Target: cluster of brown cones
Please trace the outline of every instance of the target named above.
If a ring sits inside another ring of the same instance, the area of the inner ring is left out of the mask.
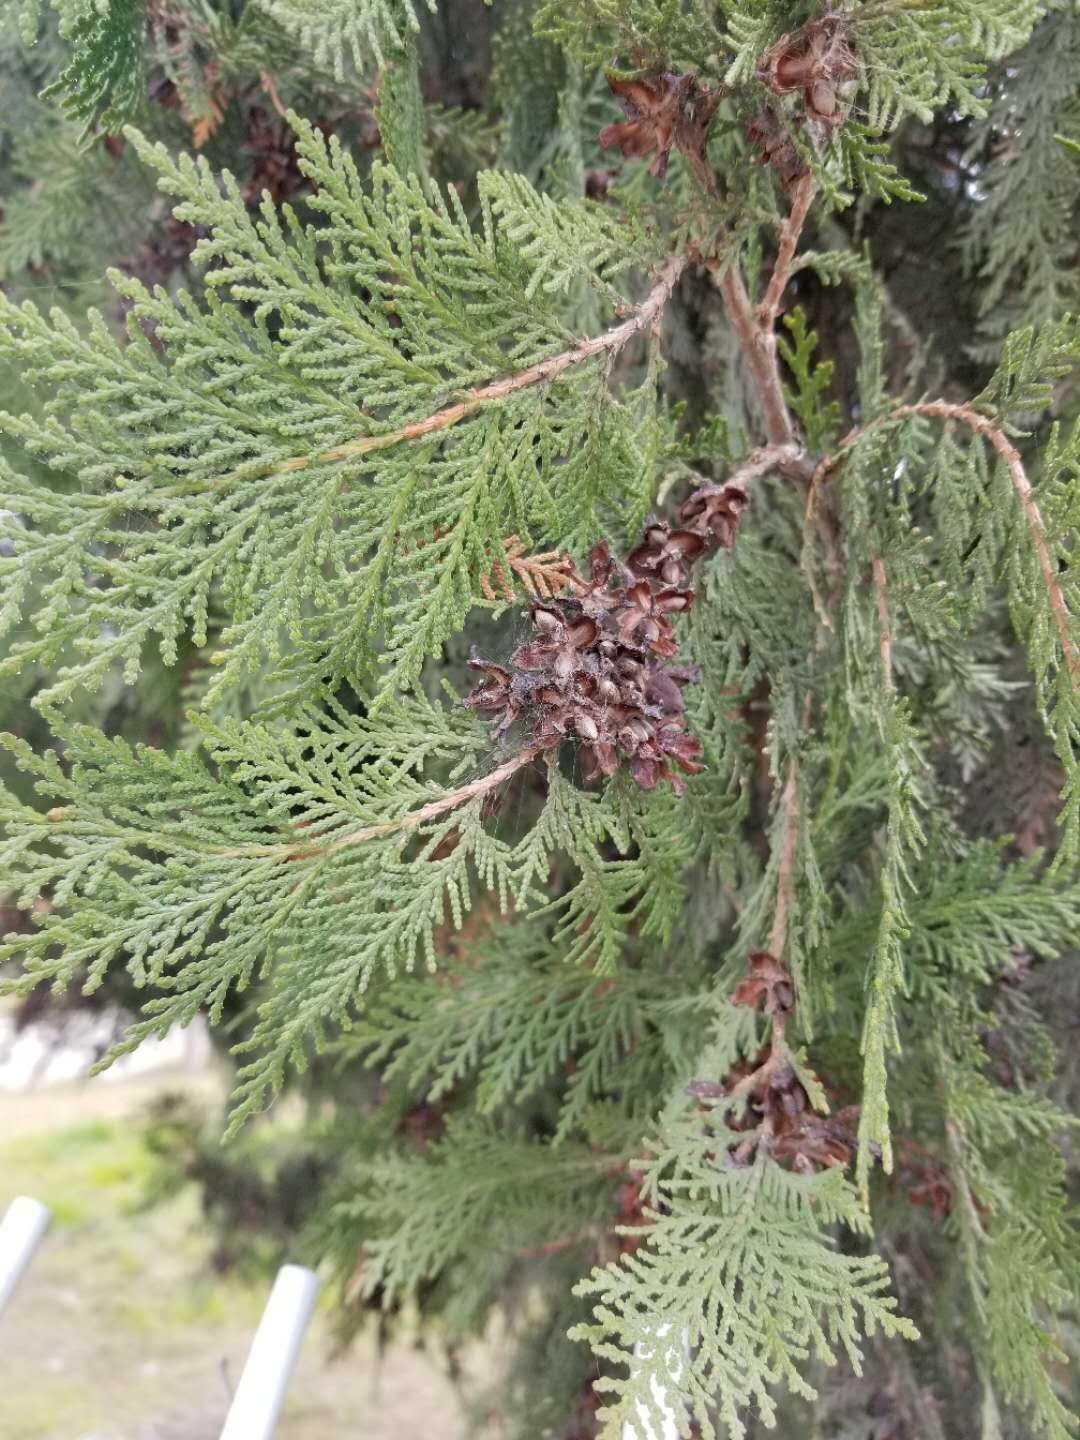
[[[752,1061],[739,1060],[722,1082],[695,1081],[688,1088],[693,1097],[707,1101],[720,1101],[736,1092],[745,1092],[745,1101],[724,1118],[728,1129],[743,1137],[732,1144],[726,1158],[728,1165],[747,1166],[760,1146],[777,1161],[790,1163],[795,1171],[806,1175],[833,1166],[847,1167],[854,1155],[858,1107],[848,1107],[828,1116],[816,1112],[790,1061],[769,1048]],[[731,995],[731,1004],[762,1009],[782,1034],[784,1022],[795,1006],[794,979],[777,958],[764,950],[750,954],[747,975]]]
[[[685,728],[683,687],[697,678],[694,668],[670,663],[680,648],[671,620],[690,609],[695,595],[689,584],[691,567],[710,547],[732,547],[749,494],[740,483],[700,486],[680,509],[675,527],[661,521],[650,522],[640,542],[618,567],[603,543],[591,551],[589,579],[574,578],[574,594],[531,601],[529,611],[532,633],[504,665],[473,656],[468,664],[483,676],[464,703],[495,720],[495,734],[502,737],[517,720],[523,722],[525,747],[550,751],[568,740],[577,741],[586,781],[613,774],[624,761],[637,784],[650,791],[663,779],[681,793],[683,775],[700,771],[701,742]]]
[[[849,107],[857,64],[843,17],[829,13],[781,36],[761,57],[755,78],[776,97],[799,96],[794,112],[785,114],[768,102],[746,123],[746,133],[754,148],[756,163],[773,167],[784,189],[790,192],[807,172],[806,160],[795,137],[805,129],[814,141],[827,139],[843,119]],[[622,100],[625,118],[604,128],[598,137],[601,148],[620,150],[626,157],[654,156],[649,172],[663,179],[672,149],[680,150],[697,170],[704,166],[709,131],[715,112],[727,91],[703,87],[692,73],[665,73],[637,78],[608,75],[609,88]]]

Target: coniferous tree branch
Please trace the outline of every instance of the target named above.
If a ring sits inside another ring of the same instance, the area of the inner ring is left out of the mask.
[[[191,78],[151,39],[204,159],[173,159],[178,139],[151,105],[137,149],[179,204],[172,226],[199,231],[190,297],[179,273],[118,276],[127,340],[111,310],[88,323],[0,300],[0,351],[36,394],[5,402],[0,508],[2,675],[19,674],[0,852],[16,919],[0,950],[31,986],[148,988],[128,1044],[196,1015],[236,1016],[237,1122],[289,1084],[322,1051],[340,1061],[331,1100],[350,1132],[325,1142],[340,1179],[322,1217],[351,1300],[411,1296],[455,1343],[504,1305],[548,1351],[524,1356],[547,1409],[514,1399],[523,1432],[614,1440],[674,1419],[705,1438],[767,1423],[861,1440],[924,1412],[880,1403],[897,1372],[969,1426],[939,1355],[1065,1440],[1052,1332],[1073,1264],[1044,1013],[1059,1006],[1053,961],[1077,935],[1080,897],[1067,850],[1009,865],[1002,834],[1053,841],[1048,801],[1020,826],[1000,776],[1042,765],[1079,830],[1076,498],[1080,432],[1049,426],[1029,457],[1017,430],[1030,414],[1074,409],[1075,328],[1010,335],[1000,369],[970,405],[900,404],[921,372],[904,347],[931,345],[919,306],[900,346],[880,280],[881,205],[863,205],[858,256],[830,210],[914,196],[885,151],[899,118],[948,109],[913,149],[936,160],[996,86],[990,172],[962,159],[956,191],[929,184],[928,211],[986,209],[973,258],[1007,257],[1010,285],[1048,305],[1067,279],[1009,240],[1009,195],[1043,196],[1043,170],[1014,190],[1031,150],[1044,156],[1068,75],[1012,74],[1042,8],[1036,0],[802,7],[771,0],[503,0],[497,86],[468,100],[498,110],[424,121],[458,9],[391,0],[235,0],[217,32],[239,47],[217,77],[205,0],[172,0]],[[289,83],[308,46],[307,69],[351,71],[377,102],[369,145]],[[245,164],[232,181],[233,96],[290,117],[269,160],[270,199]],[[1025,735],[1009,623],[1023,641],[1055,756]],[[154,689],[152,745],[129,682],[140,668],[201,711],[171,725]],[[964,393],[980,356],[956,345],[926,395]],[[906,1366],[866,1337],[915,1335],[898,1306],[933,1337]],[[1059,173],[1050,202],[1016,231],[1053,241],[1053,208],[1077,190]],[[79,64],[68,76],[100,111],[117,76]],[[700,264],[710,272],[723,307],[680,279]],[[843,1352],[870,1372],[864,1384],[825,1371]],[[785,315],[790,279],[805,264],[818,276]],[[940,1278],[929,1305],[909,1278],[924,1263]],[[469,665],[484,676],[464,706],[450,703]],[[1036,113],[1034,147],[1008,133]],[[82,727],[56,714],[76,695]],[[593,1357],[568,1355],[571,1326]]]
[[[755,318],[762,327],[772,328],[779,313],[784,291],[792,275],[796,250],[817,190],[817,183],[813,174],[808,172],[797,182],[790,210],[783,222],[780,233],[777,255],[766,291],[757,309]]]
[[[283,850],[281,844],[263,845],[258,844],[213,848],[207,852],[227,859],[263,856],[271,856],[287,860],[300,860],[318,857],[393,835],[410,831],[489,794],[510,779],[542,752],[542,747],[534,745],[526,747],[485,775],[460,786],[396,819],[355,829],[322,841],[310,842]]]
[[[1080,697],[1080,657],[1072,632],[1076,622],[1070,612],[1049,550],[1046,528],[1020,453],[999,424],[969,405],[938,400],[898,406],[867,426],[855,428],[844,437],[836,451],[819,462],[812,475],[811,485],[815,488],[841,464],[846,453],[872,431],[912,416],[956,421],[987,440],[1003,461],[1012,487],[1021,505],[1057,628],[1064,661],[1073,690]]]
[[[541,361],[509,376],[488,382],[469,391],[462,399],[400,429],[363,437],[315,455],[298,456],[286,462],[274,473],[283,474],[302,470],[311,466],[344,462],[403,443],[420,439],[453,426],[490,403],[501,401],[521,391],[548,384],[577,365],[600,356],[615,356],[635,337],[657,325],[678,281],[694,257],[694,251],[688,250],[670,257],[649,293],[624,321],[603,334],[586,340],[546,360]]]

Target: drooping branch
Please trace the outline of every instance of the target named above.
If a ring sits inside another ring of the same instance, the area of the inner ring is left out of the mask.
[[[987,440],[1004,463],[1013,489],[1020,503],[1036,554],[1058,633],[1065,665],[1074,693],[1080,695],[1080,658],[1072,632],[1072,620],[1057,574],[1042,516],[1019,451],[999,425],[969,405],[938,400],[899,406],[867,426],[853,429],[843,439],[835,452],[820,462],[810,481],[814,488],[830,476],[854,445],[874,429],[912,417],[933,418],[960,423]]]
[[[459,400],[396,430],[365,436],[313,455],[294,457],[276,468],[276,474],[300,471],[313,465],[339,463],[446,430],[485,406],[532,387],[548,384],[571,369],[599,356],[615,356],[635,337],[652,329],[659,320],[681,276],[695,257],[691,249],[670,257],[650,292],[625,320],[602,334],[582,341],[560,353],[526,368],[467,391]]]

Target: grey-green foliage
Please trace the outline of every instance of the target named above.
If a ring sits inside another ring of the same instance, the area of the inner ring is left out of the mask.
[[[723,1167],[716,1160],[739,1136],[726,1126],[723,1103],[705,1115],[691,1109],[654,1140],[653,1153],[641,1163],[649,1209],[640,1247],[581,1283],[580,1293],[595,1297],[594,1324],[578,1327],[577,1337],[590,1342],[597,1355],[623,1363],[632,1354],[628,1376],[601,1379],[597,1388],[613,1396],[602,1415],[608,1426],[647,1438],[670,1409],[681,1430],[693,1421],[710,1440],[719,1432],[744,1437],[746,1407],[756,1407],[767,1425],[775,1419],[773,1389],[779,1382],[813,1398],[797,1362],[812,1357],[833,1365],[841,1353],[858,1369],[863,1335],[880,1327],[887,1336],[917,1334],[911,1323],[896,1314],[896,1300],[887,1294],[888,1272],[880,1256],[840,1251],[833,1228],[839,1222],[859,1233],[868,1227],[855,1190],[837,1169],[809,1179],[790,1175],[762,1152],[749,1167]]]
[[[485,937],[483,961],[443,988],[434,1003],[429,982],[419,978],[403,979],[382,989],[336,1048],[351,1060],[362,1057],[389,1081],[400,1082],[436,1103],[462,1085],[475,1086],[475,1109],[482,1115],[496,1115],[504,1106],[525,1104],[536,1094],[559,1086],[571,1055],[577,1059],[561,1093],[555,1143],[587,1128],[590,1108],[611,1095],[632,1114],[640,1098],[663,1088],[670,1070],[690,1078],[715,999],[685,976],[685,993],[672,997],[656,956],[648,953],[612,987],[610,974],[568,966],[550,942],[550,928],[543,917],[507,926],[496,938]],[[755,1030],[752,1017],[744,1016],[742,1035],[749,1044]]]
[[[59,496],[9,475],[5,506],[38,522],[15,536],[19,549],[6,599],[10,624],[25,595],[38,603],[37,636],[14,647],[8,666],[52,660],[74,642],[79,655],[57,671],[42,700],[56,702],[121,663],[134,679],[146,641],[155,634],[168,658],[186,626],[204,644],[206,611],[216,587],[230,612],[218,688],[234,684],[262,661],[282,657],[292,684],[302,686],[380,671],[380,694],[415,679],[423,662],[464,620],[509,533],[538,542],[585,536],[645,512],[638,458],[657,422],[652,383],[621,398],[609,386],[603,357],[575,367],[546,388],[530,387],[464,411],[458,421],[412,439],[406,430],[505,370],[534,364],[572,346],[577,338],[560,311],[566,288],[586,276],[608,307],[623,305],[618,277],[655,257],[655,241],[578,202],[552,203],[520,178],[491,173],[481,178],[481,221],[472,225],[455,195],[380,165],[367,186],[338,144],[298,121],[302,162],[318,188],[307,203],[319,225],[265,205],[253,216],[229,180],[223,193],[209,167],[133,140],[179,200],[178,217],[213,229],[195,253],[207,269],[205,302],[151,292],[128,276],[112,277],[133,308],[127,343],[116,341],[98,316],[86,334],[62,318],[0,301],[0,349],[53,390],[47,416],[6,416],[0,426],[27,451],[82,478],[81,491]],[[152,321],[167,348],[155,353],[139,327]],[[93,578],[103,567],[112,583],[103,591]],[[74,537],[84,559],[72,569]]]
[[[1076,302],[1076,219],[1080,197],[1080,169],[1055,136],[1074,133],[1080,124],[1080,105],[1075,80],[1080,58],[1080,16],[1073,5],[1056,6],[1038,25],[1024,51],[999,69],[988,114],[976,129],[968,154],[977,201],[971,208],[963,238],[963,254],[972,273],[979,275],[979,306],[987,345],[996,343],[1009,327],[1018,323],[1045,323]]]
[[[1061,1400],[1051,1380],[1052,1368],[1069,1360],[1043,1318],[1075,1305],[1080,1257],[1057,1141],[1076,1119],[1029,1090],[1005,1098],[986,1078],[976,1040],[970,1033],[958,1042],[955,1030],[951,1040],[940,1040],[939,1071],[947,1109],[950,1169],[958,1200],[956,1211],[965,1278],[972,1297],[975,1319],[973,1338],[988,1399],[996,1409],[996,1395],[1028,1412],[1038,1433],[1056,1440],[1067,1440],[1076,1433],[1076,1418]]]
[[[1026,647],[1038,705],[1065,774],[1063,823],[1068,855],[1075,852],[1077,819],[1075,741],[1078,719],[1074,655],[1079,596],[1071,537],[1076,523],[1077,434],[1055,423],[1045,437],[1037,490],[989,438],[989,429],[998,426],[1001,445],[1050,404],[1053,383],[1073,373],[1080,355],[1076,321],[1067,316],[1036,331],[1028,326],[1007,337],[1000,362],[984,391],[967,407],[913,415],[910,410],[864,429],[854,446],[846,493],[850,498],[855,477],[873,487],[883,468],[891,472],[899,495],[918,512],[924,504],[931,529],[925,543],[938,558],[942,577],[934,586],[917,582],[925,560],[917,547],[901,553],[899,573],[909,618],[927,640],[951,629],[965,630],[977,623],[994,588],[1004,575],[1013,625]],[[897,543],[894,516],[889,543]]]
[[[22,271],[53,265],[77,270],[99,255],[107,242],[121,252],[131,248],[142,232],[144,210],[153,207],[153,188],[146,173],[129,149],[117,155],[101,145],[88,149],[81,139],[78,126],[41,107],[23,119],[11,138],[10,173],[14,182],[26,188],[12,196],[0,225],[0,277],[17,291]],[[47,183],[37,183],[47,174]]]
[[[1046,6],[1039,0],[952,0],[948,3],[925,5],[881,5],[869,0],[852,6],[853,33],[859,58],[868,121],[877,130],[890,129],[909,113],[928,121],[936,110],[948,102],[961,114],[980,114],[985,107],[981,92],[988,64],[1024,45]]]
[[[69,115],[83,123],[86,132],[97,123],[114,130],[137,114],[144,100],[144,59],[143,36],[146,14],[146,0],[54,0],[61,13],[61,33],[71,46],[70,61],[46,94],[58,101]],[[25,28],[28,36],[36,29],[37,13],[28,9],[25,13]]]
[[[1012,331],[1000,365],[971,404],[918,414],[888,394],[886,296],[871,250],[803,254],[826,283],[852,285],[854,349],[833,359],[828,325],[793,309],[778,342],[786,397],[812,460],[833,457],[811,486],[757,473],[736,545],[703,560],[682,642],[701,672],[686,701],[707,765],[685,793],[580,785],[572,746],[515,772],[494,816],[486,776],[513,757],[441,687],[477,636],[494,657],[515,643],[491,580],[506,539],[586,553],[597,540],[630,541],[653,505],[669,514],[690,487],[728,473],[761,438],[751,385],[700,365],[697,430],[668,401],[658,328],[634,310],[691,235],[684,303],[718,329],[702,255],[722,222],[735,227],[715,263],[741,263],[756,301],[786,197],[746,156],[741,121],[770,98],[755,74],[763,52],[813,6],[626,0],[526,7],[547,37],[503,36],[505,155],[513,167],[436,185],[406,4],[265,2],[267,20],[341,76],[377,57],[385,156],[367,174],[341,143],[294,119],[309,194],[301,211],[252,203],[228,175],[128,133],[183,220],[201,228],[199,299],[114,277],[132,312],[127,332],[0,300],[0,354],[35,390],[26,414],[4,414],[2,623],[13,640],[1,663],[55,723],[56,752],[11,735],[4,743],[39,800],[14,787],[1,803],[3,887],[38,923],[4,940],[0,962],[22,961],[22,984],[99,986],[120,973],[150,995],[125,1044],[206,1011],[237,1024],[241,1059],[235,1119],[249,1116],[314,1056],[387,1086],[371,1124],[339,1151],[339,1201],[326,1221],[343,1274],[392,1304],[452,1294],[454,1336],[481,1329],[499,1297],[522,1320],[575,1317],[610,1402],[603,1434],[646,1433],[659,1396],[704,1433],[738,1435],[813,1388],[834,1359],[877,1365],[877,1339],[910,1337],[870,1230],[881,1224],[902,1300],[932,1337],[910,1365],[964,1337],[993,1413],[999,1397],[1054,1440],[1067,1431],[1046,1333],[1073,1265],[1042,1026],[1022,999],[1001,1019],[1002,968],[1027,949],[1045,961],[1075,938],[1078,703],[1067,640],[1077,630],[1075,325]],[[856,191],[886,200],[908,195],[880,135],[939,106],[977,113],[988,67],[1028,38],[1039,7],[952,1],[931,5],[855,3],[843,11],[859,66],[851,116],[812,163],[825,209]],[[862,1106],[857,1172],[786,1170],[763,1143],[749,1166],[731,1156],[748,1116],[687,1104],[689,1080],[720,1086],[770,1040],[768,1019],[728,1000],[750,949],[776,943],[793,980],[790,1061],[814,1109],[826,1109],[824,1081]],[[614,59],[633,69],[682,70],[734,86],[709,150],[728,187],[717,209],[677,158],[666,189],[628,159],[603,200],[583,198],[599,126],[615,114],[601,70]],[[1065,839],[1052,868],[969,838],[954,782],[994,763],[1002,717],[1025,683],[1007,640],[1006,606],[1061,768]],[[60,706],[144,673],[153,641],[195,711],[176,754],[59,717]],[[903,1201],[911,1135],[952,1176],[948,1220],[921,1221]],[[240,70],[258,62],[250,31],[206,22],[192,56],[224,36]],[[551,1251],[559,1301],[520,1303],[521,1274]],[[925,1248],[943,1279],[933,1307],[911,1292],[909,1255]],[[647,1219],[618,1251],[612,1227],[642,1185]],[[986,1057],[994,1033],[1007,1031],[1012,1074],[999,1084]],[[570,1256],[582,1281],[575,1312],[565,1292]],[[412,1106],[432,1129],[413,1143]]]
[[[260,8],[311,53],[316,64],[331,66],[339,78],[344,77],[346,64],[350,60],[357,70],[365,70],[371,57],[381,66],[387,53],[401,48],[410,34],[418,29],[414,0],[257,0]],[[423,0],[429,10],[435,10],[435,0]]]
[[[611,1158],[580,1142],[555,1149],[480,1123],[452,1126],[427,1157],[415,1158],[391,1154],[377,1159],[359,1177],[353,1196],[340,1202],[333,1220],[338,1224],[374,1223],[362,1283],[366,1293],[380,1292],[393,1302],[458,1262],[472,1261],[483,1252],[498,1267],[508,1244],[524,1246],[558,1238],[567,1227],[602,1219],[606,1200],[605,1174]],[[386,1223],[390,1216],[401,1216],[403,1223]]]
[[[47,817],[10,797],[5,802],[4,870],[16,895],[55,888],[57,907],[31,937],[12,936],[0,956],[24,955],[26,980],[99,987],[110,965],[124,964],[136,984],[161,990],[122,1047],[191,1019],[204,1006],[218,1019],[228,996],[260,974],[269,979],[260,1021],[238,1096],[238,1119],[255,1108],[334,1023],[345,1022],[373,977],[436,964],[435,934],[446,924],[461,927],[479,886],[494,893],[502,909],[542,905],[563,961],[609,973],[636,932],[662,940],[670,934],[679,895],[652,887],[651,854],[663,853],[675,881],[693,853],[696,838],[674,804],[642,806],[632,794],[589,795],[551,772],[548,798],[522,839],[503,839],[484,824],[479,796],[414,830],[401,821],[434,793],[424,771],[439,763],[450,781],[475,768],[487,748],[486,734],[461,713],[421,699],[391,708],[379,722],[314,713],[287,729],[246,722],[202,723],[204,753],[171,755],[106,739],[87,726],[65,732],[65,752],[75,768],[67,775],[52,752],[36,757],[13,736],[4,742],[54,804]],[[554,901],[542,893],[552,854],[561,852],[579,869],[578,880]]]

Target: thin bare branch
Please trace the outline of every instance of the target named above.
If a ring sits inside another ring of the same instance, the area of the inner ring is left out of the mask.
[[[694,257],[692,250],[670,257],[649,295],[624,321],[603,334],[584,340],[567,350],[515,373],[470,390],[458,401],[396,430],[362,437],[314,455],[298,456],[287,461],[273,472],[278,474],[304,470],[312,465],[339,463],[446,430],[487,405],[534,386],[548,384],[572,368],[598,356],[618,354],[636,335],[649,331],[659,320],[681,276]]]
[[[784,291],[791,277],[795,254],[816,190],[816,182],[813,174],[808,172],[798,181],[791,209],[781,229],[777,256],[766,292],[756,311],[757,322],[763,327],[773,328],[778,316]]]
[[[794,868],[798,836],[800,805],[797,764],[794,759],[789,762],[786,779],[780,802],[781,839],[777,873],[777,894],[768,946],[770,953],[778,960],[783,959],[789,920],[794,898]]]
[[[784,471],[787,467],[801,462],[806,452],[797,444],[772,444],[752,450],[745,461],[721,483],[728,485],[745,484],[773,470]]]
[[[767,438],[770,444],[798,448],[796,429],[784,398],[775,339],[771,330],[764,330],[757,322],[742,276],[735,263],[731,263],[717,275],[717,282],[727,314],[753,378]]]
[[[986,439],[1002,460],[1023,511],[1053,613],[1065,664],[1074,693],[1080,694],[1080,658],[1072,632],[1073,618],[1069,612],[1051,553],[1045,526],[1019,451],[999,425],[969,405],[938,400],[900,406],[865,427],[855,428],[845,436],[835,452],[821,461],[812,476],[811,485],[815,486],[827,479],[843,460],[847,452],[864,436],[882,425],[917,416],[958,422]]]
[[[791,211],[783,223],[776,264],[764,300],[757,310],[752,307],[737,260],[728,256],[708,262],[744,358],[751,372],[768,443],[792,451],[781,468],[794,479],[808,482],[813,472],[813,463],[799,442],[797,429],[785,399],[780,372],[774,325],[782,294],[792,273],[794,256],[814,194],[814,180],[808,176],[799,181]]]

